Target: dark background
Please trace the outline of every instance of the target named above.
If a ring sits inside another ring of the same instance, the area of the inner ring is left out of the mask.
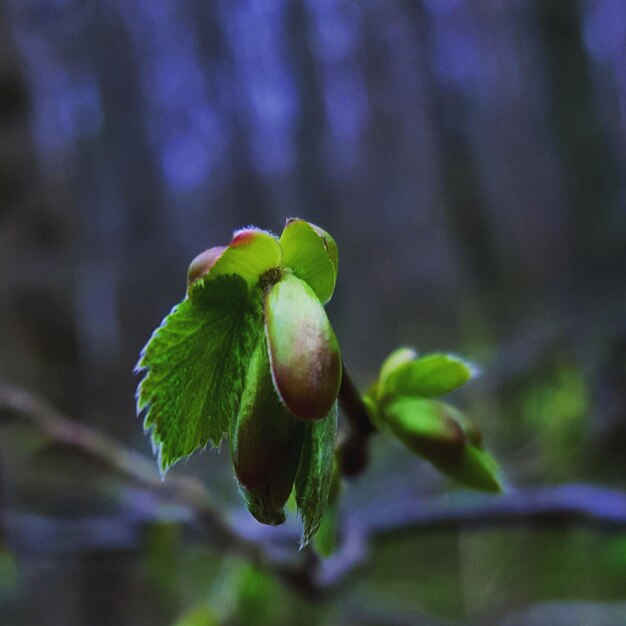
[[[287,216],[300,216],[332,233],[340,248],[340,280],[328,309],[347,363],[363,387],[372,380],[381,361],[397,345],[457,351],[480,365],[484,375],[456,400],[481,426],[511,485],[527,486],[585,482],[624,489],[626,462],[626,4],[618,0],[571,1],[429,0],[0,0],[0,380],[30,390],[79,421],[95,426],[132,447],[150,452],[134,410],[134,364],[151,331],[184,293],[186,265],[202,249],[227,242],[233,230],[250,223],[279,233]],[[563,524],[465,532],[437,531],[387,542],[373,550],[370,566],[329,602],[303,603],[274,580],[187,537],[176,515],[152,505],[91,461],[49,446],[36,431],[11,418],[0,429],[0,511],[21,523],[0,525],[0,625],[172,624],[192,606],[212,607],[190,626],[218,623],[371,623],[626,624],[626,534]],[[367,502],[369,515],[392,483],[399,500],[458,488],[381,440],[369,476],[353,487],[354,502]],[[174,472],[200,475],[231,507],[238,504],[225,455],[204,453]],[[66,520],[104,518],[110,523],[73,544]],[[128,540],[122,538],[139,507],[148,519]]]

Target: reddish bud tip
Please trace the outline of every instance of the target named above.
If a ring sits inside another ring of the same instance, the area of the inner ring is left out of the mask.
[[[242,229],[234,233],[233,238],[229,246],[234,248],[238,247],[243,247],[251,243],[258,236],[259,230],[257,229]]]
[[[187,278],[187,287],[189,287],[196,282],[208,274],[226,248],[225,246],[215,246],[204,251],[195,257],[189,266]]]

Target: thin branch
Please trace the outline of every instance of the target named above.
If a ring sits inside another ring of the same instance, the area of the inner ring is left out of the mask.
[[[626,530],[626,492],[591,485],[571,483],[555,486],[512,490],[503,495],[449,493],[428,498],[427,502],[410,501],[395,507],[377,507],[376,513],[368,517],[368,538],[383,539],[393,536],[438,530],[480,529],[494,527],[520,525],[546,526],[587,525],[604,530]]]
[[[235,552],[258,566],[275,574],[305,593],[311,594],[315,586],[311,581],[313,574],[311,565],[305,563],[302,553],[296,558],[282,558],[265,549],[262,543],[241,535],[228,520],[203,484],[193,478],[169,476],[164,482],[157,475],[155,463],[139,453],[128,449],[103,433],[68,418],[45,402],[25,390],[0,383],[0,408],[15,412],[40,429],[54,441],[75,447],[100,460],[134,483],[149,489],[169,500],[190,508],[195,514],[205,531],[221,549]]]
[[[342,368],[342,379],[338,397],[339,404],[346,421],[347,429],[341,433],[336,452],[341,474],[347,478],[354,478],[363,472],[367,466],[369,459],[369,439],[376,431],[369,417],[368,411],[363,401],[362,396],[350,376],[344,362]]]
[[[295,552],[284,548],[286,542],[296,545],[298,537],[295,527],[285,526],[270,532],[260,525],[240,524],[238,519],[226,517],[203,484],[191,478],[170,476],[163,482],[157,476],[154,463],[141,454],[127,449],[100,432],[75,422],[24,390],[0,384],[0,407],[19,414],[45,432],[53,440],[74,446],[105,462],[132,482],[146,488],[158,496],[185,506],[192,512],[209,538],[222,550],[230,550],[283,580],[300,593],[310,598],[335,591],[367,560],[368,544],[404,535],[436,530],[476,528],[522,524],[541,526],[552,525],[587,524],[604,529],[626,529],[626,493],[619,491],[582,484],[568,484],[552,487],[512,490],[501,497],[464,492],[449,493],[420,500],[410,499],[388,503],[377,502],[369,508],[348,512],[341,526],[341,546],[331,558],[321,561],[310,551]],[[22,533],[39,521],[8,515],[9,528]],[[106,520],[94,520],[98,528],[108,527]]]
[[[362,396],[352,379],[344,363],[342,363],[342,379],[338,398],[340,406],[352,430],[364,436],[371,435],[376,431],[375,427],[371,423],[367,408],[363,401]]]

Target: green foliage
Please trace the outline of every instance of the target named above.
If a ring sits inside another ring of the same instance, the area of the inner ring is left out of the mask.
[[[191,296],[176,306],[154,333],[144,350],[137,366],[137,371],[146,370],[146,375],[138,387],[137,400],[137,412],[146,411],[144,427],[151,435],[154,448],[158,455],[160,469],[164,472],[177,461],[211,442],[215,446],[219,446],[223,435],[227,433],[230,417],[237,414],[246,368],[260,332],[261,300],[249,293],[245,282],[238,275],[227,275],[206,281],[196,287]]]
[[[496,493],[502,492],[503,486],[501,471],[499,465],[493,456],[484,450],[472,445],[468,444],[465,449],[463,456],[460,463],[455,463],[447,464],[439,469],[465,486],[473,489]]]
[[[414,360],[417,356],[417,352],[411,348],[404,347],[395,350],[385,359],[380,369],[379,377],[377,383],[377,387],[385,387],[387,383],[389,376],[405,363]]]
[[[222,275],[237,275],[244,279],[250,288],[255,287],[260,277],[267,271],[281,264],[281,246],[273,235],[259,229],[251,228],[236,231],[230,244],[219,257],[211,269],[209,278],[213,279]]]
[[[303,523],[303,534],[302,545],[306,545],[319,527],[325,509],[329,499],[333,478],[334,447],[337,429],[337,405],[334,404],[329,414],[325,419],[312,422],[308,424],[299,468],[295,484],[296,500]]]
[[[336,282],[338,267],[338,253],[336,244],[330,235],[324,231],[301,219],[290,219],[287,223],[279,241],[283,250],[283,262],[292,268],[295,275],[310,285],[312,289],[323,304],[329,301],[332,296]]]
[[[336,504],[329,504],[325,511],[318,531],[313,540],[313,546],[319,555],[325,557],[331,556],[337,548],[337,535],[339,528],[337,506]]]
[[[339,511],[338,502],[342,487],[339,465],[335,457],[333,465],[332,476],[330,490],[326,509],[323,514],[318,530],[313,539],[313,546],[320,556],[325,557],[329,557],[336,551],[339,541]]]
[[[338,476],[333,471],[337,423],[337,399],[341,387],[342,363],[337,339],[323,307],[333,294],[337,276],[338,248],[329,233],[300,219],[290,219],[280,238],[254,227],[236,231],[229,245],[210,248],[194,258],[188,270],[186,298],[165,318],[144,349],[136,369],[145,374],[137,390],[137,411],[145,413],[144,428],[149,432],[163,473],[180,459],[210,443],[217,447],[228,434],[232,462],[245,504],[257,521],[277,525],[285,520],[285,506],[292,493],[303,524],[302,546],[309,542],[323,523],[317,547],[322,554],[331,553],[336,542],[336,502],[330,495]],[[453,355],[435,354],[421,357],[406,347],[391,354],[381,368],[380,377],[363,399],[374,425],[394,435],[411,450],[467,486],[489,490],[500,489],[496,462],[482,449],[480,434],[461,412],[431,397],[451,392],[469,380],[473,371],[466,363]]]
[[[366,399],[366,403],[378,426],[399,440],[413,453],[427,460],[444,473],[470,488],[487,491],[498,492],[502,490],[501,474],[498,464],[490,454],[482,449],[482,437],[478,430],[464,414],[448,404],[431,398],[453,391],[467,382],[472,374],[472,369],[464,361],[452,355],[433,354],[418,358],[416,352],[406,347],[393,352],[382,365],[379,377]]]
[[[277,524],[285,520],[284,506],[295,484],[296,502],[303,521],[303,544],[309,541],[319,527],[330,489],[337,417],[336,401],[341,379],[341,361],[337,341],[322,305],[331,297],[336,279],[338,256],[336,243],[325,231],[301,220],[289,220],[280,241],[268,232],[252,228],[237,231],[228,247],[214,247],[197,256],[189,267],[187,297],[165,318],[144,349],[136,370],[146,373],[137,390],[137,411],[145,413],[144,428],[150,433],[162,473],[181,458],[210,443],[218,447],[224,435],[229,434],[232,461],[244,500],[251,513],[262,523]]]
[[[411,359],[398,364],[387,374],[379,392],[381,396],[392,395],[430,397],[443,395],[453,391],[468,382],[472,375],[472,371],[468,364],[453,355],[443,354],[431,354],[423,357]]]
[[[323,515],[318,531],[314,537],[313,541],[313,545],[318,554],[324,557],[329,557],[336,551],[338,542],[338,509],[336,504],[329,504]]]

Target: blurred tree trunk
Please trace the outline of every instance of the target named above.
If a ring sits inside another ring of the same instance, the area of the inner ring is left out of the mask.
[[[24,201],[28,196],[28,182],[23,161],[30,161],[28,151],[29,141],[25,145],[21,143],[27,133],[28,103],[27,91],[19,67],[13,40],[9,31],[6,7],[0,1],[0,135],[2,139],[0,145],[0,232],[10,232],[15,226],[16,216],[23,207]],[[0,557],[4,548],[6,540],[5,515],[4,473],[3,460],[0,455]],[[12,266],[10,238],[2,236],[0,240],[0,267],[3,273]],[[0,300],[4,303],[10,302],[8,293],[3,292],[8,287],[4,275],[0,285]],[[3,305],[0,320],[1,327],[7,329],[9,325],[8,313]]]
[[[293,0],[286,3],[285,28],[287,38],[286,49],[298,97],[298,111],[295,135],[297,152],[296,176],[298,209],[302,211],[303,216],[313,217],[327,228],[332,229],[332,219],[336,206],[336,197],[332,182],[333,178],[327,165],[327,157],[325,148],[326,126],[326,116],[323,98],[324,88],[320,75],[312,39],[312,18],[304,0]]]
[[[141,250],[153,251],[156,247],[166,254],[169,247],[167,234],[161,229],[163,207],[153,159],[144,130],[140,73],[128,33],[116,8],[105,3],[97,3],[83,27],[63,52],[68,59],[68,71],[83,72],[94,80],[101,104],[100,120],[94,122],[92,127],[79,130],[77,141],[79,157],[76,175],[76,209],[81,219],[77,254],[79,265],[76,278],[77,308],[76,323],[80,339],[81,354],[88,384],[102,391],[109,384],[119,385],[122,381],[110,381],[111,367],[130,338],[121,337],[117,316],[122,296],[120,290],[129,261],[138,260],[137,272],[154,268],[140,262]],[[116,54],[109,53],[113,44]]]
[[[30,95],[22,69],[24,65],[9,26],[10,6],[0,0],[0,143],[0,303],[0,344],[3,348],[0,358],[0,376],[44,389],[53,400],[65,408],[72,409],[70,389],[74,387],[77,366],[74,333],[71,325],[72,305],[69,289],[70,266],[68,259],[66,240],[71,228],[71,218],[62,208],[62,200],[50,202],[45,195],[30,129]]]
[[[218,203],[222,208],[220,214],[228,216],[228,229],[232,228],[234,224],[253,224],[268,227],[273,221],[272,207],[266,182],[256,168],[250,153],[250,140],[245,128],[242,106],[246,99],[244,88],[236,78],[238,74],[233,46],[225,31],[225,22],[236,20],[236,13],[242,9],[234,3],[215,3],[195,2],[194,15],[204,66],[208,72],[208,82],[221,119],[225,120],[230,138],[230,148],[227,159],[227,178],[217,186]]]
[[[548,71],[551,119],[562,165],[562,180],[565,203],[568,208],[568,231],[566,235],[569,240],[571,259],[571,286],[579,292],[603,282],[611,273],[601,272],[611,267],[613,259],[607,257],[606,249],[608,218],[616,208],[618,189],[618,174],[602,123],[593,99],[593,86],[587,53],[584,46],[579,3],[556,0],[544,0],[536,3],[537,19]]]
[[[406,0],[404,4],[418,47],[425,92],[430,93],[430,109],[428,113],[432,119],[436,148],[434,156],[439,160],[439,167],[445,199],[448,223],[469,276],[478,290],[486,294],[495,293],[503,284],[498,256],[495,248],[479,174],[467,129],[466,115],[470,104],[459,88],[443,85],[437,76],[433,61],[436,45],[428,11],[421,0]]]
[[[598,467],[623,467],[626,471],[626,456],[623,452],[626,448],[626,319],[619,328],[615,328],[612,333],[608,334],[604,356],[597,369],[594,382],[594,411],[592,427],[592,434],[597,444],[595,449],[599,451],[599,457],[596,461]]]
[[[32,153],[28,127],[29,98],[20,68],[18,55],[8,24],[8,15],[4,3],[0,2],[0,131],[2,138],[0,145],[0,205],[0,218],[6,226],[8,219],[23,210],[25,202],[30,194],[28,170],[32,165]]]

